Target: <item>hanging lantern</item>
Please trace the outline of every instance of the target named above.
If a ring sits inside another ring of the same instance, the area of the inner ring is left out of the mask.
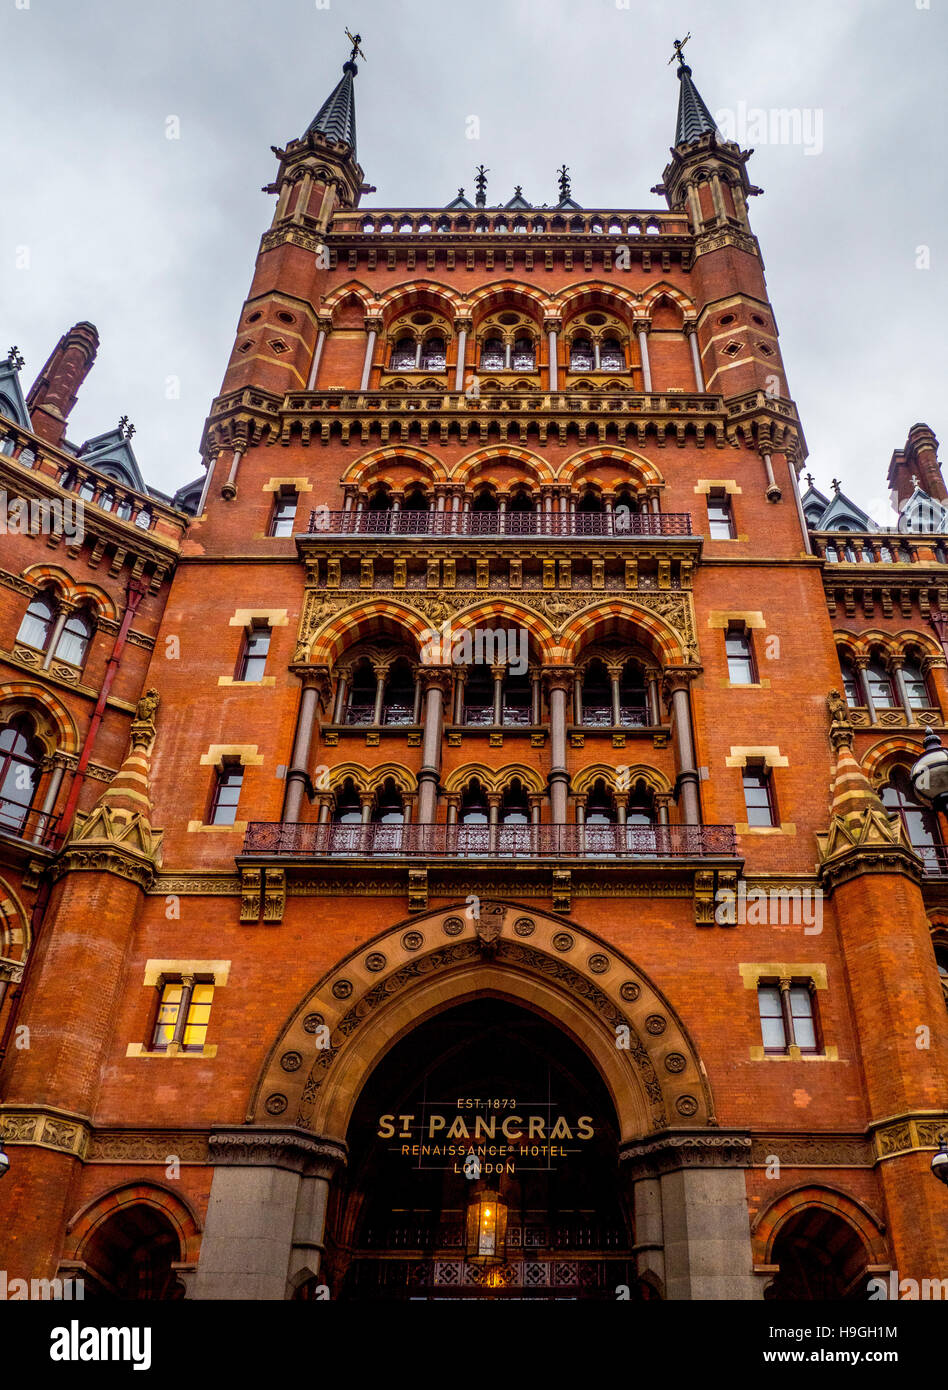
[[[505,1243],[508,1209],[498,1189],[477,1183],[467,1210],[467,1255],[469,1260],[485,1264],[505,1259]]]

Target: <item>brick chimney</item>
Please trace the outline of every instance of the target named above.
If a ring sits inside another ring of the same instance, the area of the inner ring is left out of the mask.
[[[923,423],[916,423],[909,431],[907,442],[904,449],[894,451],[888,471],[888,485],[897,492],[899,509],[914,491],[916,479],[923,490],[940,501],[948,503],[948,493],[937,456],[938,442],[931,428]]]
[[[72,327],[59,341],[30,390],[27,400],[34,432],[55,445],[60,445],[65,435],[67,418],[76,401],[79,389],[95,360],[99,342],[97,330],[92,323],[80,322]]]

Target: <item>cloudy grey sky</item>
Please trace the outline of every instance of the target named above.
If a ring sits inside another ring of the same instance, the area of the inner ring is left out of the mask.
[[[92,319],[101,335],[100,355],[73,415],[69,437],[80,441],[129,414],[137,426],[135,449],[148,481],[169,491],[198,474],[200,428],[222,376],[272,200],[259,191],[275,170],[269,147],[300,134],[340,74],[346,25],[361,32],[367,57],[356,80],[359,154],[377,206],[443,206],[482,160],[490,169],[489,201],[505,202],[518,182],[532,202],[554,202],[556,166],[570,164],[575,198],[586,207],[650,208],[673,136],[678,84],[667,62],[673,38],[692,30],[688,54],[700,90],[713,113],[796,108],[808,115],[807,144],[779,143],[751,132],[750,178],[766,190],[750,209],[762,247],[792,393],[798,403],[818,484],[833,478],[886,521],[885,467],[913,421],[926,419],[948,446],[945,382],[946,280],[946,0],[560,0],[0,0],[0,50],[4,55],[4,183],[0,216],[0,349],[15,341],[27,359],[26,388],[62,331],[78,319]],[[480,140],[466,138],[468,116],[480,117]],[[180,378],[180,399],[166,399],[167,378]],[[171,116],[180,121],[180,140],[165,138]]]

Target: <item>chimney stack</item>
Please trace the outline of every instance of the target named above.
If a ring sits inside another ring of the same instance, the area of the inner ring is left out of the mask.
[[[67,419],[76,401],[79,389],[95,361],[99,340],[95,326],[87,322],[80,322],[72,327],[59,341],[30,390],[27,400],[34,432],[54,445],[60,445],[64,439]]]

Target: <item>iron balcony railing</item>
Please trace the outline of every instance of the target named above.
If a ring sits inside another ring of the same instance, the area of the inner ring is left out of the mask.
[[[582,859],[737,857],[737,840],[734,825],[582,826],[575,824],[501,825],[419,824],[415,825],[279,823],[251,822],[247,830],[243,851],[245,855],[308,857],[370,857]]]
[[[469,537],[493,536],[536,537],[671,537],[692,535],[691,514],[618,511],[611,513],[504,512],[348,511],[329,511],[316,508],[310,515],[308,534],[332,536],[357,535],[368,536],[446,536]]]
[[[916,845],[912,846],[922,861],[924,872],[927,877],[948,878],[948,846],[940,844],[938,845]]]
[[[9,800],[0,800],[0,835],[13,838],[29,844],[45,847],[50,847],[53,843],[59,817],[34,809],[29,809]]]

